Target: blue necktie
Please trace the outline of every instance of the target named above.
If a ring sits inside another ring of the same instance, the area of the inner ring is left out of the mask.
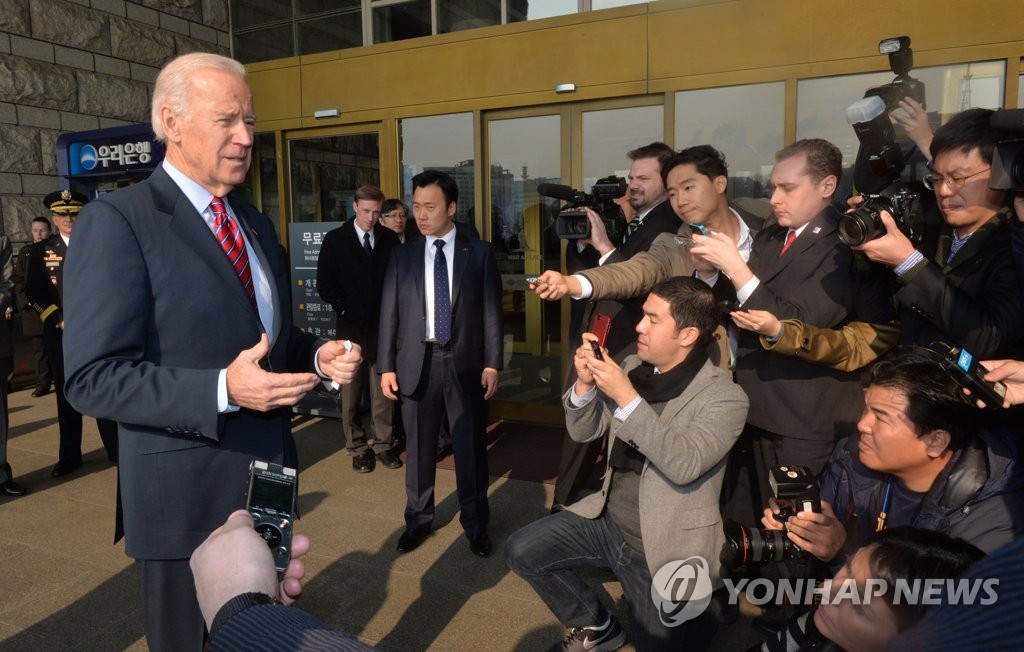
[[[448,277],[447,262],[443,249],[445,242],[439,239],[434,242],[436,249],[434,264],[434,332],[436,341],[442,345],[448,344],[451,338],[451,308]]]
[[[366,251],[367,255],[372,256],[372,248],[370,240],[370,234],[367,232],[364,233],[363,242],[364,250]]]

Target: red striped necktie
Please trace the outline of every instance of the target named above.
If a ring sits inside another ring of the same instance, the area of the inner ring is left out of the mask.
[[[210,205],[214,220],[214,234],[235,270],[253,306],[257,308],[257,305],[249,260],[243,237],[234,220],[229,217],[222,199],[218,197],[214,197]]]

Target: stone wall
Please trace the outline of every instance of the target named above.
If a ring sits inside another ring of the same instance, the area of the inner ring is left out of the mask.
[[[0,232],[6,233],[16,245],[30,240],[28,224],[34,216],[46,214],[41,198],[60,187],[56,166],[55,142],[59,134],[148,121],[152,85],[160,66],[176,55],[194,51],[229,53],[228,0],[0,0]]]

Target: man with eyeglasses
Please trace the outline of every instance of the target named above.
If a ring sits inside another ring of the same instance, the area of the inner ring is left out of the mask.
[[[1010,357],[1024,351],[1024,331],[1019,327],[1024,319],[1024,304],[1011,250],[1010,223],[1014,215],[1006,193],[988,188],[994,146],[1000,135],[990,127],[991,109],[971,109],[958,114],[936,131],[931,146],[931,173],[924,178],[925,185],[933,190],[944,220],[937,239],[918,250],[900,231],[888,213],[881,212],[886,234],[859,247],[870,259],[892,267],[901,284],[897,294],[902,343],[929,345],[938,340],[963,347],[976,357]]]

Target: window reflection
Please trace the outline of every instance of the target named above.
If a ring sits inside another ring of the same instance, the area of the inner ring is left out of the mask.
[[[475,28],[501,24],[501,0],[449,0],[438,5],[438,33],[446,33]]]
[[[359,46],[363,44],[361,15],[358,9],[344,13],[321,16],[297,22],[300,55]]]
[[[415,0],[411,2],[373,7],[373,42],[378,43],[395,41],[431,35],[432,31],[431,6],[430,0]]]
[[[797,120],[797,138],[819,137],[834,143],[843,154],[844,173],[836,197],[847,197],[853,189],[852,171],[859,145],[856,135],[846,119],[846,107],[862,98],[867,89],[892,82],[894,75],[887,71],[883,72],[804,80],[798,81]],[[912,70],[909,75],[925,83],[925,98],[929,121],[933,130],[962,110],[973,107],[999,108],[1002,104],[1005,75],[1004,61],[996,61],[921,68]],[[927,156],[918,151],[900,126],[896,125],[896,138],[907,156],[908,166],[906,174],[917,177],[924,175]]]
[[[863,97],[865,91],[872,87],[892,82],[894,74],[887,72],[803,80],[798,83],[797,119],[797,138],[816,137],[824,138],[837,145],[843,153],[845,166],[852,166],[856,156],[858,141],[846,119],[845,108]],[[913,69],[909,75],[925,83],[927,108],[931,125],[935,129],[953,115],[967,108],[998,108],[1002,106],[1005,71],[1004,61],[997,61]],[[896,126],[898,139],[907,140],[901,128]]]
[[[676,144],[678,148],[704,144],[710,144],[724,154],[729,170],[729,197],[760,197],[765,195],[775,152],[783,147],[784,131],[785,87],[783,82],[684,91],[676,94],[675,121]]]
[[[380,185],[378,138],[376,132],[323,138],[298,139],[290,141],[289,147],[291,168],[291,222],[305,222],[342,221],[348,218],[354,192],[359,186],[366,184]]]
[[[578,13],[578,0],[548,0],[528,2],[527,0],[509,0],[508,17],[508,22],[516,22]]]
[[[561,389],[560,302],[543,302],[526,288],[525,278],[547,269],[560,269],[561,244],[554,232],[554,219],[558,204],[555,200],[542,200],[535,191],[539,183],[560,182],[560,116],[552,115],[489,121],[488,129],[489,167],[492,241],[502,277],[506,365],[501,378],[497,399],[510,402],[558,404]]]
[[[473,159],[473,124],[471,112],[400,120],[400,156],[402,172],[403,201],[410,207],[412,195],[411,179],[414,175],[427,169],[439,170],[450,174],[459,186],[459,199],[456,221],[475,223],[474,199],[475,193],[475,167]]]
[[[627,177],[631,163],[626,154],[631,150],[663,139],[663,106],[648,106],[583,112],[583,182],[587,193],[598,179],[611,175]]]

